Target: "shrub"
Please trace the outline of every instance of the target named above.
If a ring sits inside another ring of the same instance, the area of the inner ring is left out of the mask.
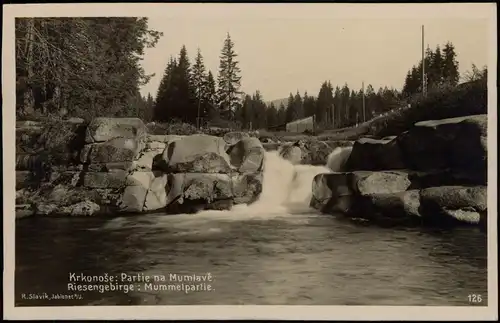
[[[167,134],[168,135],[189,135],[203,133],[193,125],[191,124],[181,122],[176,120],[172,120],[171,122],[163,123],[152,122],[147,124],[148,131],[150,134],[159,135]]]

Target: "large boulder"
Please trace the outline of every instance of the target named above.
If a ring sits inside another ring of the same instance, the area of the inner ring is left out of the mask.
[[[285,145],[281,148],[279,153],[281,157],[295,165],[297,164],[301,164],[302,160],[302,156],[303,154],[301,149],[297,146],[290,144],[286,145]]]
[[[329,154],[334,150],[333,145],[329,144],[325,142],[314,139],[308,139],[306,140],[299,140],[295,145],[299,146],[302,151],[302,159],[301,163],[311,165],[326,165]]]
[[[157,177],[153,179],[147,193],[144,205],[144,211],[151,211],[165,208],[167,204],[168,175],[164,174],[164,175]]]
[[[410,187],[411,183],[407,172],[388,171],[378,172],[357,171],[359,172],[337,173],[327,173],[316,175],[313,180],[312,189],[312,197],[310,205],[315,208],[327,213],[332,212],[348,212],[356,200],[359,195],[381,194],[386,194],[405,191]]]
[[[126,138],[115,138],[106,142],[87,145],[85,145],[81,152],[80,157],[81,163],[98,164],[117,162],[124,162],[133,161],[144,147],[144,143],[136,139]]]
[[[246,138],[250,137],[248,133],[246,132],[229,132],[223,135],[223,137],[224,141],[229,145],[233,145],[235,144],[244,138]]]
[[[121,188],[126,186],[126,179],[129,172],[122,170],[116,170],[112,172],[85,172],[83,175],[83,186],[89,188],[104,188],[102,189],[111,188]]]
[[[208,208],[214,203],[221,201],[231,201],[228,205],[232,205],[233,194],[231,177],[227,174],[207,173],[177,173],[170,175],[168,180],[169,184],[169,191],[167,197],[167,211],[174,212],[184,212],[188,213]]]
[[[353,207],[350,211],[349,215],[370,220],[379,224],[398,225],[417,225],[422,223],[422,216],[420,210],[420,197],[419,190],[407,190],[409,191],[395,192],[391,193],[373,194],[364,195],[357,198],[355,203],[353,203]]]
[[[442,186],[423,189],[420,193],[422,209],[426,221],[432,223],[447,224],[457,222],[475,224],[486,223],[487,209],[487,186]]]
[[[476,115],[471,116],[437,120],[424,121],[416,123],[414,127],[397,138],[405,159],[405,163],[412,169],[421,170],[445,169],[450,168],[460,172],[475,174],[486,182],[487,158],[487,115]]]
[[[262,192],[263,174],[262,172],[258,173],[237,174],[232,177],[233,192],[234,200],[235,204],[250,204],[256,201]]]
[[[232,169],[228,154],[226,152],[226,143],[222,138],[213,136],[203,135],[191,135],[175,141],[169,142],[162,155],[162,161],[157,167],[168,173],[182,173],[186,172],[197,173],[230,173]]]
[[[390,140],[380,140],[368,138],[361,138],[355,142],[351,153],[346,165],[346,171],[352,171],[363,170],[370,171],[389,170],[402,169],[406,168],[402,156],[397,140],[394,139]]]
[[[252,173],[261,172],[263,168],[264,157],[265,151],[259,139],[255,137],[245,137],[232,146],[228,148],[228,153],[230,157],[230,161],[231,165],[235,167],[240,173]]]
[[[129,174],[126,178],[125,182],[126,186],[121,197],[117,203],[120,212],[127,212],[138,213],[143,211],[147,195],[151,184],[155,178],[152,172],[145,172],[137,171]]]
[[[94,215],[100,211],[100,206],[94,202],[87,200],[65,207],[61,209],[60,213],[72,216],[90,216]]]
[[[85,138],[85,143],[105,142],[117,138],[127,138],[132,139],[143,138],[147,133],[147,129],[142,120],[138,118],[111,118],[99,117],[93,119],[87,128]]]

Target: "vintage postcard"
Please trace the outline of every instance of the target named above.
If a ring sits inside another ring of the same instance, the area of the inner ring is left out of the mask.
[[[496,3],[487,4],[177,3],[70,4],[3,5],[2,92],[4,239],[4,319],[128,319],[435,320],[498,320],[497,261],[497,103],[496,92],[497,30]]]

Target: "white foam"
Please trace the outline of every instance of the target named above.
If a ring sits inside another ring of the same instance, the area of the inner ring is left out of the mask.
[[[293,214],[316,213],[309,205],[312,193],[312,183],[315,176],[321,173],[329,173],[333,171],[339,172],[350,154],[351,148],[338,147],[327,157],[327,166],[298,165],[294,165],[280,156],[278,151],[265,152],[264,163],[263,186],[259,199],[255,202],[249,205],[237,205],[226,211],[203,211],[198,213],[197,216],[216,216],[219,218],[234,218],[235,220],[242,217],[279,217]]]

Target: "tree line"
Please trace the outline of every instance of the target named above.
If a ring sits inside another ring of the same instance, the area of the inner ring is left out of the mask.
[[[455,86],[459,83],[460,76],[459,71],[459,65],[456,56],[455,47],[451,42],[447,42],[442,50],[438,44],[434,50],[427,48],[425,52],[424,60],[421,60],[409,70],[406,76],[402,92],[403,96],[407,98],[417,93],[422,92],[422,87],[425,85],[426,90],[431,90],[445,84]],[[422,77],[424,68],[423,62],[425,62],[425,78]]]
[[[147,105],[152,111],[154,121],[165,122],[175,120],[198,125],[204,123],[219,124],[223,119],[243,129],[273,128],[294,120],[315,115],[318,124],[329,124],[337,128],[345,127],[355,124],[391,109],[399,105],[401,94],[396,89],[380,88],[377,93],[370,84],[366,87],[364,101],[367,108],[363,109],[363,91],[351,89],[347,84],[334,89],[328,80],[323,83],[316,97],[305,92],[302,96],[298,91],[294,96],[291,92],[287,104],[278,107],[266,104],[259,90],[252,94],[247,94],[240,91],[241,79],[239,64],[231,37],[228,33],[221,49],[219,69],[216,81],[212,72],[206,69],[201,51],[198,49],[194,62],[190,62],[186,48],[182,46],[177,57],[170,57],[159,86],[154,104],[149,100]]]
[[[241,77],[236,54],[234,50],[234,43],[228,33],[221,51],[219,71],[216,82],[212,71],[206,69],[200,48],[192,65],[186,49],[183,45],[177,58],[170,57],[159,86],[153,108],[154,120],[164,122],[176,120],[200,126],[208,120],[234,120],[234,115],[240,104],[240,84]]]
[[[29,115],[51,116],[74,116],[88,119],[95,116],[138,116],[146,118],[147,109],[143,109],[144,100],[139,91],[140,87],[148,82],[153,75],[147,75],[139,64],[145,48],[155,46],[162,33],[149,29],[147,23],[147,18],[123,17],[107,17],[73,18],[15,18],[16,96],[16,113],[18,117]]]
[[[154,74],[147,75],[140,64],[145,49],[156,45],[163,33],[149,29],[147,18],[120,17],[72,18],[17,18],[15,22],[16,66],[16,113],[18,117],[29,115],[41,115],[74,116],[88,119],[97,116],[135,116],[148,121],[171,122],[177,120],[195,125],[217,125],[237,127],[245,129],[276,128],[294,120],[313,116],[320,127],[339,128],[348,127],[408,103],[412,96],[422,92],[422,59],[408,70],[402,91],[385,87],[376,90],[369,84],[364,88],[354,88],[346,84],[334,86],[327,79],[320,85],[317,93],[290,93],[287,102],[276,106],[266,103],[260,91],[251,94],[241,92],[241,72],[235,46],[231,36],[227,34],[221,49],[219,66],[216,74],[206,68],[201,50],[198,50],[192,62],[184,45],[177,55],[169,57],[155,98],[150,93],[145,97],[141,96],[139,90]],[[460,78],[454,45],[448,41],[442,48],[438,46],[433,50],[428,48],[424,58],[426,74],[425,79],[427,89],[439,88],[443,84],[456,86]],[[473,66],[473,71],[465,76],[470,79],[485,78],[486,68],[481,70]]]

